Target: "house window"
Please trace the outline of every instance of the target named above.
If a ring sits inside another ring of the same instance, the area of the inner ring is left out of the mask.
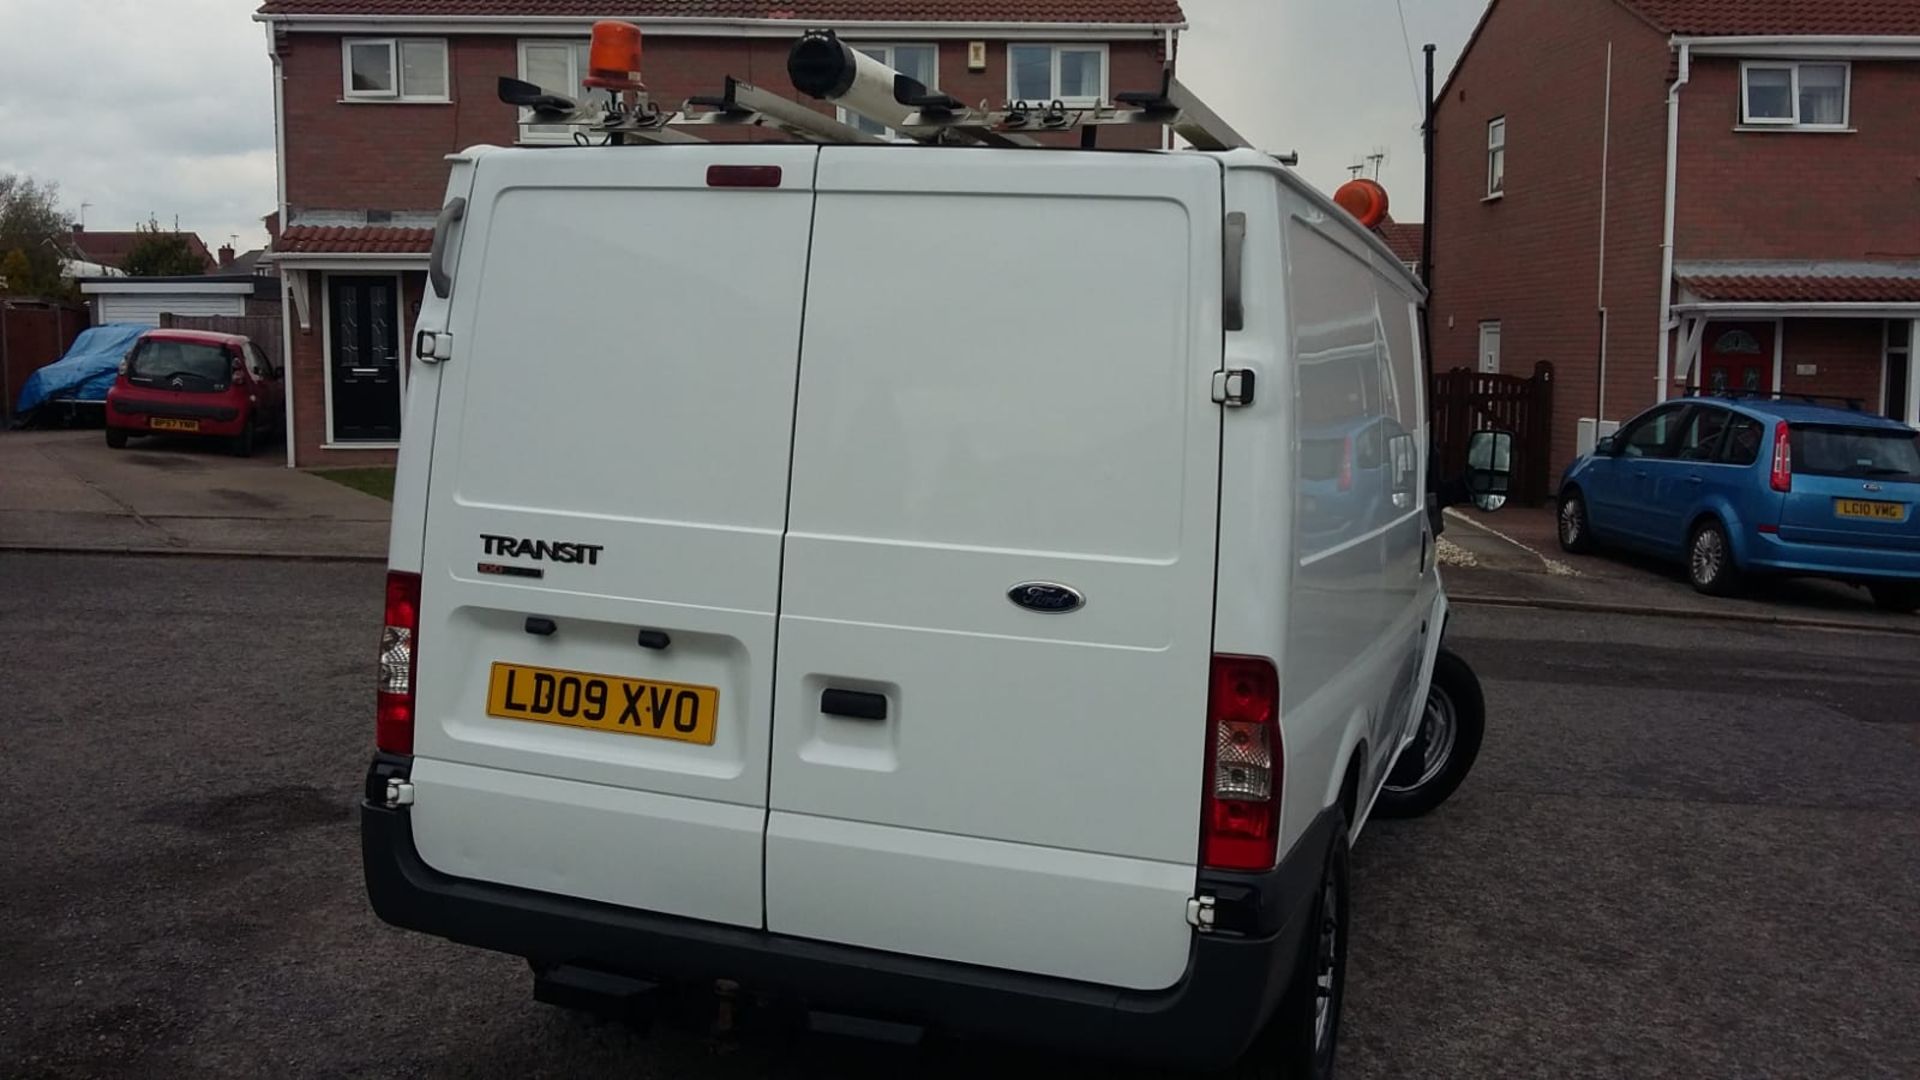
[[[587,69],[589,41],[560,41],[523,41],[519,43],[519,78],[539,86],[543,92],[591,103],[605,103],[611,99],[607,90],[585,90],[581,81]],[[528,143],[574,143],[576,131],[586,131],[585,125],[552,124],[529,124],[524,121],[531,115],[530,110],[522,110],[520,141]]]
[[[1071,106],[1093,106],[1105,100],[1107,83],[1107,52],[1105,46],[1082,46],[1014,44],[1008,46],[1009,100],[1036,103],[1058,101]]]
[[[1498,374],[1501,369],[1501,324],[1497,320],[1480,323],[1479,332],[1479,371],[1484,374]]]
[[[447,102],[449,85],[446,41],[439,39],[384,38],[380,39],[348,39],[343,42],[343,94],[346,99],[361,101]]]
[[[1742,125],[1810,129],[1846,130],[1849,120],[1850,66],[1844,63],[1768,63],[1750,62],[1742,65]]]
[[[933,90],[938,88],[938,48],[932,44],[858,44],[854,48]],[[892,137],[894,133],[884,125],[857,113],[851,113],[842,107],[839,111],[839,120],[867,133],[883,137]]]
[[[1490,199],[1504,195],[1504,181],[1506,150],[1506,134],[1507,122],[1504,116],[1491,121],[1488,126],[1488,161],[1487,194]]]
[[[1889,320],[1886,325],[1886,340],[1884,366],[1882,415],[1906,422],[1913,422],[1916,418],[1908,416],[1908,401],[1913,370],[1911,362],[1913,323],[1906,320]]]

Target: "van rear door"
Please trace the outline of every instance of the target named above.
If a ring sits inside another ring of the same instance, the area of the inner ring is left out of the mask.
[[[766,863],[768,929],[780,933],[1130,988],[1166,988],[1185,972],[1192,937],[1184,914],[1195,883],[1205,745],[1221,419],[1209,382],[1221,362],[1221,167],[1205,157],[827,146],[821,152],[783,580]]]
[[[732,924],[762,926],[762,856],[778,581],[816,149],[796,145],[496,152],[479,159],[453,285],[451,360],[445,361],[432,454],[424,546],[412,819],[416,842],[427,863],[448,874]],[[714,166],[759,166],[763,172],[708,172]],[[718,186],[736,178],[774,186]]]

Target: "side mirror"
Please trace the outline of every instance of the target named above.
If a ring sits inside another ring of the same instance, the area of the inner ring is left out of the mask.
[[[1510,491],[1511,459],[1513,436],[1511,432],[1484,430],[1473,433],[1468,448],[1467,490],[1475,506],[1484,511],[1495,511],[1505,505]]]
[[[1592,453],[1597,456],[1615,456],[1618,450],[1615,436],[1609,435],[1596,440]]]

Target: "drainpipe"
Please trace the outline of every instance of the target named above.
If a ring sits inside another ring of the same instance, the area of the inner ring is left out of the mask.
[[[1596,375],[1596,425],[1605,419],[1609,316],[1606,304],[1606,266],[1608,227],[1611,114],[1614,62],[1614,44],[1608,41],[1603,113],[1603,135],[1600,192],[1600,217],[1598,251],[1596,306],[1599,338]]]
[[[1664,401],[1669,395],[1671,352],[1672,296],[1675,249],[1680,100],[1681,91],[1690,82],[1691,42],[1680,42],[1678,77],[1672,87],[1668,99],[1668,121],[1664,229],[1663,233],[1657,380],[1655,402]]]
[[[1168,26],[1165,31],[1165,62],[1177,69],[1176,61],[1177,53],[1177,31],[1176,27]],[[1163,150],[1174,150],[1174,135],[1171,125],[1163,125],[1161,129]]]
[[[294,316],[291,301],[292,280],[284,267],[279,267],[278,277],[281,285],[283,413],[282,436],[285,443],[286,467],[295,467],[296,434],[295,429],[293,343],[292,324]],[[283,62],[278,53],[274,22],[268,21],[265,26],[272,69],[275,120],[277,211],[279,228],[283,231],[288,227],[287,180]]]

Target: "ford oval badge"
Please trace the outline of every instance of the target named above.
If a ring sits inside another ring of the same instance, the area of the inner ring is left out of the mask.
[[[1066,613],[1074,611],[1084,606],[1085,600],[1082,594],[1069,586],[1050,582],[1033,581],[1017,584],[1008,591],[1008,599],[1017,606],[1040,613]]]

